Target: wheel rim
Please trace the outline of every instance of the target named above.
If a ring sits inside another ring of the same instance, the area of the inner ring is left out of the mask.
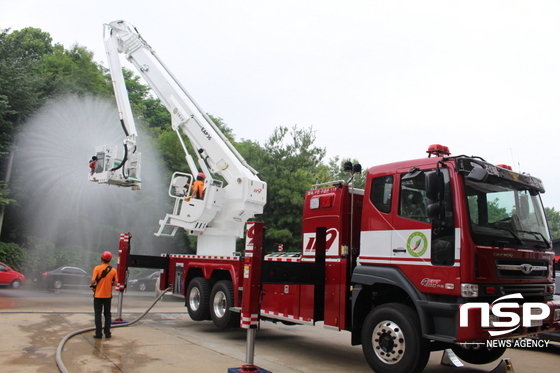
[[[146,285],[143,283],[142,282],[139,286],[139,290],[141,291],[145,291],[146,289]]]
[[[57,279],[54,283],[54,288],[59,289],[62,287],[62,281],[58,280]]]
[[[17,289],[19,288],[21,284],[20,281],[17,280],[12,283],[12,287],[13,289]]]
[[[213,309],[214,313],[217,317],[221,318],[225,315],[227,308],[227,299],[225,293],[222,291],[218,291],[215,295],[213,301]]]
[[[389,320],[385,320],[377,324],[373,331],[372,339],[373,341],[373,349],[377,357],[386,364],[392,365],[398,363],[404,355],[405,349],[405,339],[401,328],[395,323]]]
[[[189,305],[191,309],[191,310],[196,311],[200,307],[201,299],[201,294],[199,289],[195,287],[193,288],[192,288],[189,294]]]

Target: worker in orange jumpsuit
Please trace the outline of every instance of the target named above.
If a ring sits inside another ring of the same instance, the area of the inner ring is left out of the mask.
[[[191,196],[196,199],[203,199],[204,195],[204,181],[205,177],[204,173],[198,173],[197,177],[195,182],[193,183]]]
[[[112,256],[111,252],[106,251],[101,254],[101,261],[102,263],[94,268],[90,286],[94,292],[94,306],[95,324],[96,330],[94,338],[98,339],[102,339],[102,330],[104,333],[106,338],[111,338],[111,333],[110,329],[111,325],[111,309],[112,291],[117,279],[117,273],[116,269],[109,266]],[[104,327],[102,327],[102,312],[105,319],[104,322]]]

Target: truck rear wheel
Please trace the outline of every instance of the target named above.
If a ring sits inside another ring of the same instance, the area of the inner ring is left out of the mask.
[[[425,367],[428,361],[430,353],[428,341],[422,337],[419,319],[415,312],[410,307],[397,303],[390,303],[373,308],[365,319],[362,331],[362,347],[364,355],[369,365],[375,372],[396,373],[402,373],[421,372]]]
[[[490,363],[498,359],[505,353],[506,347],[498,347],[494,348],[485,346],[487,345],[453,345],[451,348],[454,353],[461,359],[468,363],[475,364],[485,364]]]
[[[211,290],[211,285],[210,281],[201,277],[198,277],[191,280],[185,294],[185,304],[188,310],[189,315],[193,321],[201,321],[210,319],[209,302]]]
[[[222,329],[239,326],[239,313],[234,312],[230,309],[233,307],[233,286],[230,280],[220,280],[214,286],[210,298],[210,311],[211,317],[215,326]]]

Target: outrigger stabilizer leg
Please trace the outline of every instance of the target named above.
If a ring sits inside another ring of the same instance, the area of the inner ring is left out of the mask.
[[[229,368],[227,373],[272,373],[269,371],[254,365],[254,352],[256,332],[258,327],[260,309],[259,304],[259,300],[261,289],[261,271],[262,253],[263,231],[263,223],[259,222],[248,222],[247,227],[243,279],[243,289],[241,315],[241,327],[247,329],[247,337],[246,360],[244,365],[239,368]]]
[[[123,324],[129,322],[122,319],[122,311],[123,299],[124,291],[126,287],[126,273],[128,269],[127,264],[128,256],[130,252],[130,245],[131,233],[121,233],[119,241],[118,259],[117,266],[117,284],[116,288],[119,292],[118,297],[117,318],[112,321],[112,324]]]

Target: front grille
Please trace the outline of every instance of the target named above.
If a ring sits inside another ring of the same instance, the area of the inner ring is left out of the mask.
[[[545,295],[546,291],[546,285],[539,285],[517,284],[511,284],[509,285],[501,285],[502,293],[504,295],[508,295],[517,293],[521,293],[524,297],[524,298],[529,297],[541,297]]]
[[[544,260],[522,259],[497,259],[496,262],[497,273],[499,277],[511,279],[540,279],[547,278],[549,273],[548,272],[549,266],[548,262]]]

